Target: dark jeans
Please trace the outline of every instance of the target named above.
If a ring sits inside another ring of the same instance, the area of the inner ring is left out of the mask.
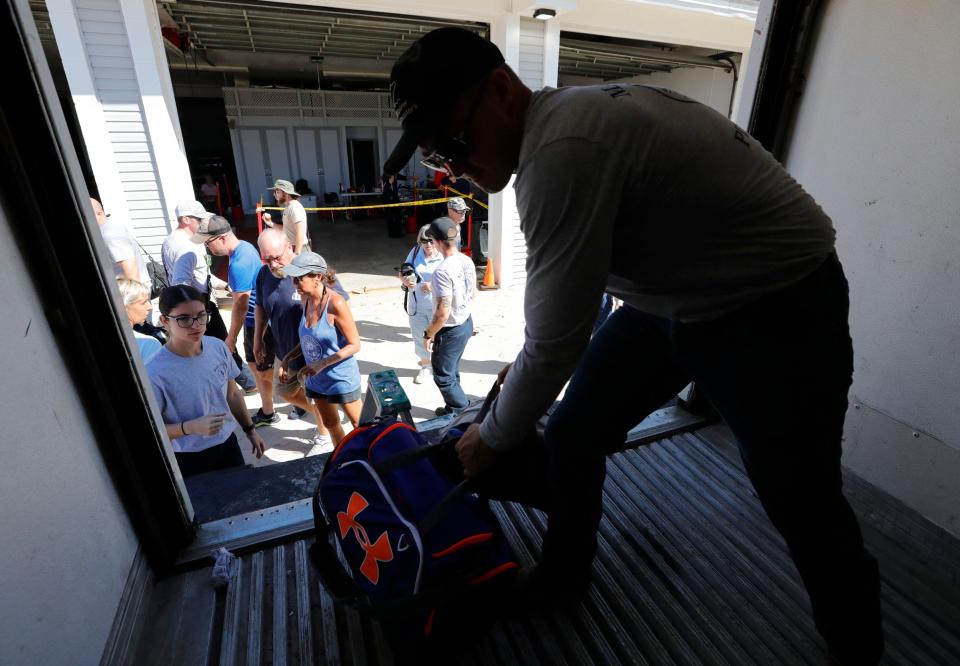
[[[389,237],[396,238],[404,237],[405,233],[404,234],[403,222],[400,208],[386,208],[384,214],[388,235]]]
[[[611,314],[613,305],[613,299],[608,293],[603,293],[597,319],[596,318],[593,328],[594,335],[597,331]]]
[[[225,341],[228,334],[227,328],[216,303],[212,301],[208,301],[208,311],[210,314],[205,334]],[[237,377],[236,382],[245,391],[254,389],[257,385],[252,372],[237,352],[233,352],[232,355],[238,367],[241,371],[241,375]]]
[[[468,401],[460,385],[459,364],[467,343],[472,335],[473,329],[472,316],[466,321],[459,325],[441,329],[434,337],[433,350],[431,356],[432,367],[435,383],[442,395],[446,406],[457,409],[461,409],[467,406]]]
[[[200,474],[206,472],[245,465],[244,458],[235,434],[231,434],[223,443],[197,452],[176,452],[175,456],[182,475],[185,477]]]
[[[746,471],[769,518],[784,538],[809,595],[816,624],[833,654],[844,664],[876,663],[883,651],[877,563],[865,549],[857,520],[841,491],[841,436],[852,372],[852,346],[848,328],[848,288],[840,263],[834,254],[811,275],[732,314],[710,322],[682,323],[655,317],[626,306],[611,315],[594,336],[546,430],[545,439],[548,499],[529,497],[548,511],[549,523],[541,560],[545,571],[562,575],[584,571],[595,555],[605,473],[605,456],[621,447],[630,428],[666,402],[691,380],[706,394],[736,436]],[[604,413],[601,419],[584,418],[584,406],[592,404],[603,395]],[[502,486],[493,496],[509,496]]]

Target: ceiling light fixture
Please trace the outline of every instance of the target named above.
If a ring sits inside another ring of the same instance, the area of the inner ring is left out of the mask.
[[[548,20],[556,16],[556,10],[547,8],[536,8],[533,13],[533,18],[541,20]]]

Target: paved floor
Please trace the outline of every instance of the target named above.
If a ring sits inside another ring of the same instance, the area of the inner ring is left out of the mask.
[[[383,220],[327,221],[311,220],[310,231],[313,245],[338,272],[341,281],[351,294],[350,305],[360,333],[362,348],[357,356],[365,384],[368,373],[391,368],[396,370],[413,407],[412,414],[416,421],[432,417],[434,409],[444,404],[432,380],[420,385],[413,384],[417,363],[407,317],[403,309],[403,295],[393,269],[400,264],[413,243],[412,234],[403,239],[388,239]],[[478,332],[468,343],[461,367],[462,385],[468,396],[481,397],[485,395],[499,370],[516,356],[523,341],[523,288],[517,287],[478,293],[474,306],[474,322]],[[258,429],[269,447],[263,459],[257,460],[245,450],[249,464],[261,465],[301,458],[310,448],[315,425],[312,417],[305,420],[288,420],[291,408],[285,403],[275,402],[282,421],[274,426]],[[254,413],[261,405],[260,395],[246,398],[248,408]],[[242,237],[254,242],[255,230],[249,224],[238,233]],[[229,323],[229,301],[223,301],[222,314]]]

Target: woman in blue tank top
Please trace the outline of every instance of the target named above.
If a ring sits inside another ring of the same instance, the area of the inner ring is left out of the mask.
[[[360,337],[349,307],[341,295],[327,288],[335,283],[334,273],[319,254],[304,251],[283,269],[284,274],[292,278],[295,286],[303,301],[303,316],[299,326],[300,348],[306,363],[298,375],[308,397],[314,400],[323,423],[329,431],[334,444],[339,444],[344,435],[337,406],[341,406],[353,425],[357,426],[361,410],[361,387],[359,367],[354,355],[360,350]]]

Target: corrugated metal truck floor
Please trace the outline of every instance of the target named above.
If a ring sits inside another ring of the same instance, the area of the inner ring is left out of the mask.
[[[459,658],[463,664],[823,664],[827,657],[813,625],[806,596],[784,545],[767,520],[739,464],[728,429],[714,426],[613,455],[609,460],[599,552],[589,593],[582,601],[567,608],[498,623],[488,636]],[[319,584],[308,558],[309,538],[243,554],[235,579],[225,590],[214,591],[208,566],[162,580],[153,587],[134,664],[389,664],[393,662],[377,625],[333,604]],[[960,542],[895,500],[851,474],[845,474],[845,489],[861,520],[867,543],[881,564],[887,649],[885,664],[960,664]],[[534,561],[545,525],[544,515],[516,504],[494,505],[516,554],[525,562]]]

